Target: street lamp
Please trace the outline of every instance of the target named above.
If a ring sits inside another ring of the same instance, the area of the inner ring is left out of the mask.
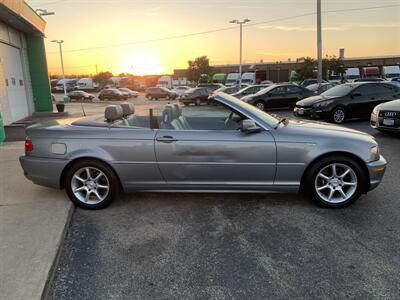
[[[239,88],[241,87],[242,81],[242,25],[250,21],[249,19],[245,19],[242,21],[237,20],[235,19],[236,20],[232,20],[228,23],[239,24],[240,26],[240,56],[239,73],[240,77],[239,82]]]
[[[317,0],[317,48],[318,66],[318,70],[317,79],[319,84],[323,83],[322,82],[322,34],[321,15],[321,0]]]
[[[61,63],[62,73],[63,83],[64,97],[64,101],[66,98],[66,85],[65,80],[64,65],[63,61],[62,46],[63,40],[53,40],[50,42],[58,43],[59,47]]]

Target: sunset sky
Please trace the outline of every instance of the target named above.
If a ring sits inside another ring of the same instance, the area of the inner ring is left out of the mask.
[[[56,12],[55,16],[46,16],[46,45],[49,70],[51,74],[61,73],[58,45],[50,42],[54,39],[63,39],[65,72],[71,74],[95,73],[96,63],[99,71],[127,72],[141,75],[151,73],[172,73],[174,68],[186,68],[188,60],[206,54],[210,59],[211,64],[237,63],[239,59],[239,27],[229,24],[229,20],[248,18],[252,20],[243,31],[243,55],[244,63],[293,59],[304,56],[316,57],[316,15],[311,15],[294,18],[289,17],[316,12],[316,0],[245,0],[227,1],[219,0],[209,1],[189,0],[185,1],[173,0],[159,1],[117,0],[27,0],[34,9],[41,8]],[[350,57],[392,55],[400,55],[400,5],[400,0],[322,0],[322,10],[327,11],[382,6],[393,6],[385,8],[357,11],[323,13],[323,54],[338,55],[338,48],[345,48],[345,56]],[[227,28],[226,30],[205,34],[170,39],[170,37]],[[82,50],[87,48],[98,49]]]

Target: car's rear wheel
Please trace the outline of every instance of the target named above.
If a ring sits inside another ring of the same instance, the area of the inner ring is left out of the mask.
[[[366,177],[361,167],[357,161],[345,156],[335,155],[335,156],[323,158],[312,166],[306,175],[305,186],[303,189],[312,196],[312,197],[319,205],[332,208],[344,207],[350,205],[360,197],[366,184]]]
[[[117,194],[119,185],[118,180],[111,168],[105,164],[95,160],[82,160],[72,165],[67,171],[65,185],[66,191],[72,202],[79,207],[87,209],[102,209],[109,205]]]
[[[200,99],[196,99],[195,101],[195,105],[200,106],[201,104],[201,100]]]
[[[344,108],[342,107],[337,107],[333,109],[331,115],[331,119],[334,123],[339,124],[343,123],[345,120],[346,116],[346,112]]]
[[[259,109],[263,111],[265,111],[266,107],[265,103],[262,101],[257,101],[255,104],[255,106]]]

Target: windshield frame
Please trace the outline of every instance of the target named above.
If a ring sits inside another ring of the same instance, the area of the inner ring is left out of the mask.
[[[279,122],[279,119],[266,112],[261,110],[256,107],[245,102],[231,95],[221,92],[220,92],[213,96],[214,100],[228,106],[234,110],[239,112],[245,116],[255,121],[259,124],[266,130],[270,130],[276,127]]]

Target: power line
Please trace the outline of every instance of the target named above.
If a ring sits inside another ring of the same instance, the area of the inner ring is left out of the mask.
[[[138,44],[142,44],[155,42],[176,39],[189,37],[219,32],[237,29],[236,25],[217,29],[198,32],[179,35],[170,36],[166,37],[147,40],[137,41],[115,44],[106,45],[93,47],[64,50],[63,53],[68,53],[86,51],[102,49],[118,47]],[[316,11],[307,13],[291,16],[273,19],[265,21],[252,23],[253,24],[244,25],[245,27],[249,27],[271,23],[299,18],[307,16],[316,15]],[[381,9],[387,8],[400,7],[400,5],[387,5],[385,6],[379,6],[358,8],[342,9],[334,10],[322,11],[323,14],[343,12],[358,11]],[[53,52],[47,52],[47,54],[54,54],[59,52],[55,51]]]

